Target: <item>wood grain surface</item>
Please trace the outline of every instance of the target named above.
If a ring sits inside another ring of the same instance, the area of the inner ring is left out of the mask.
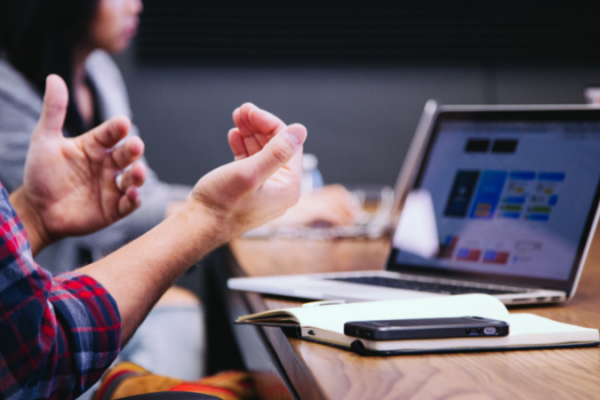
[[[280,360],[294,386],[305,387],[297,393],[320,393],[318,397],[330,399],[584,399],[600,399],[600,348],[540,350],[381,357],[362,357],[351,352],[284,336],[278,328],[266,328],[268,339],[276,343]],[[368,241],[354,240],[323,241],[262,240],[239,240],[232,243],[231,247],[244,272],[249,276],[376,269],[383,268],[389,247],[387,240]],[[512,308],[511,312],[529,312],[563,322],[600,329],[600,236],[597,234],[574,299],[565,305]],[[301,304],[292,300],[259,295],[267,309],[295,306]]]

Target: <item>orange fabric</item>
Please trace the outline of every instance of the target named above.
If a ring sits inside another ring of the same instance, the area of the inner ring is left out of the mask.
[[[95,397],[99,399],[101,399],[105,397],[106,392],[108,388],[117,378],[126,374],[131,371],[129,371],[125,369],[122,369],[115,371],[106,377],[101,388],[98,391]]]
[[[217,397],[223,400],[237,400],[241,398],[235,393],[227,389],[210,386],[203,385],[196,383],[182,383],[184,384],[177,385],[167,391],[189,392],[200,393],[210,395]]]
[[[170,391],[179,391],[201,393],[214,396],[224,400],[244,400],[256,398],[250,375],[245,372],[231,371],[204,378],[194,382],[186,382],[182,380],[152,374],[148,371],[132,363],[122,362],[117,365],[106,373],[102,380],[101,385],[93,400],[114,400],[134,395]],[[111,383],[115,382],[118,377],[132,372],[140,375],[126,378],[114,388],[110,387]],[[114,391],[108,394],[109,389]]]

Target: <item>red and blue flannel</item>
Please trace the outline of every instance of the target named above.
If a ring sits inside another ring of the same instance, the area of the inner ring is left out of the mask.
[[[0,183],[0,399],[63,399],[76,398],[98,380],[116,357],[120,349],[120,317],[116,303],[109,293],[94,279],[78,273],[61,274],[55,277],[37,265],[33,260],[27,235],[19,218],[10,203],[7,192]]]

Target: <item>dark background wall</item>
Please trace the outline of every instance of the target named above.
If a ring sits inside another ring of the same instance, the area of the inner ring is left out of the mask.
[[[196,6],[211,3],[203,2],[147,0],[139,40],[132,49],[116,57],[126,79],[134,112],[134,121],[139,127],[147,145],[147,159],[164,181],[193,184],[203,173],[231,160],[226,140],[233,109],[248,100],[278,115],[286,122],[303,122],[310,132],[305,151],[317,154],[326,182],[393,184],[405,155],[425,101],[434,98],[445,104],[519,104],[582,103],[584,85],[600,82],[600,61],[597,54],[600,32],[589,31],[587,18],[599,21],[598,6],[574,4],[564,10],[550,2],[533,4],[532,8],[516,8],[516,3],[497,9],[471,7],[468,14],[464,8],[451,8],[429,15],[410,1],[398,1],[405,9],[393,9],[397,18],[384,24],[372,23],[374,27],[388,26],[387,30],[376,29],[365,36],[371,41],[341,40],[357,30],[357,21],[389,14],[382,4],[367,7],[358,2],[351,21],[343,20],[332,34],[329,28],[331,19],[303,21],[290,34],[285,23],[263,30],[255,30],[263,22],[240,2],[228,1],[225,8]],[[311,18],[327,8],[317,7],[309,13],[282,9],[285,15],[306,15]],[[222,17],[232,14],[245,16],[246,31],[239,29],[239,20]],[[455,21],[459,17],[456,27],[439,21]],[[316,36],[308,34],[316,30],[325,29]],[[238,28],[235,35],[221,36]],[[376,10],[380,14],[370,15],[369,10]]]

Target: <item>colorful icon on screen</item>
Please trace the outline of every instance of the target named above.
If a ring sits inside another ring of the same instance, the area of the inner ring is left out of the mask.
[[[483,263],[493,264],[497,264],[506,265],[510,257],[510,253],[505,251],[486,250],[483,257]]]
[[[475,195],[473,204],[470,213],[470,218],[479,219],[492,219],[499,202],[508,174],[504,171],[498,171],[488,170],[483,172]]]
[[[455,235],[447,235],[444,241],[440,243],[440,249],[437,258],[444,259],[451,259],[458,241],[459,237]]]
[[[456,260],[463,261],[476,262],[480,259],[482,251],[479,249],[459,248],[456,254]]]

